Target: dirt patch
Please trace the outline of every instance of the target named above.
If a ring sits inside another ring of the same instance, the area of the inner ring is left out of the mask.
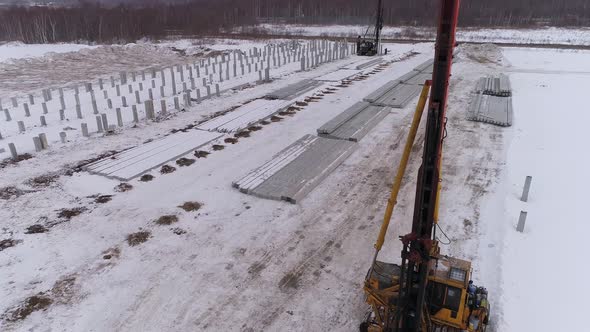
[[[49,231],[44,225],[38,224],[34,224],[36,225],[32,225],[26,228],[25,233],[26,234],[38,234],[45,233]]]
[[[13,247],[22,242],[22,240],[6,239],[0,241],[0,252],[11,247]]]
[[[28,160],[33,158],[33,156],[31,154],[25,153],[26,154],[18,155],[16,159],[12,159],[10,158],[0,162],[0,169],[2,169],[6,167],[11,165],[15,165],[22,161]]]
[[[195,163],[196,160],[195,159],[185,158],[181,158],[176,161],[176,164],[181,167],[186,167],[190,166]]]
[[[11,309],[4,314],[5,319],[10,322],[20,321],[24,319],[34,312],[47,309],[53,302],[51,298],[42,292],[27,298],[25,301],[15,308]]]
[[[284,289],[282,290],[289,289],[298,289],[299,287],[300,280],[301,276],[301,273],[294,273],[292,272],[287,274],[280,280],[279,284],[279,288]]]
[[[76,285],[76,275],[70,275],[65,277],[64,277],[57,281],[53,286],[51,290],[52,299],[57,303],[63,304],[67,304],[71,302],[77,292],[78,288]]]
[[[214,151],[219,151],[224,149],[226,147],[222,145],[213,145],[212,147]],[[236,142],[232,143],[233,144],[237,143],[237,139],[235,139],[233,140]],[[226,140],[228,140],[227,138]]]
[[[187,231],[181,228],[175,228],[171,229],[174,234],[178,235],[182,235],[187,233]]]
[[[3,200],[8,200],[12,198],[17,198],[27,193],[28,192],[17,188],[13,186],[9,186],[9,187],[0,188],[0,199]]]
[[[122,183],[120,184],[114,188],[114,191],[117,192],[127,192],[133,189],[133,186],[130,184],[126,183]]]
[[[196,156],[194,157],[201,158],[206,158],[210,153],[206,151],[200,150],[196,151],[195,151],[194,155]]]
[[[234,137],[235,138],[227,138],[223,141],[226,143],[230,144],[234,144],[238,143],[238,139]]]
[[[164,225],[168,226],[174,223],[178,222],[178,217],[175,215],[165,215],[160,217],[156,220],[154,222],[159,225]]]
[[[66,209],[62,209],[58,211],[58,218],[66,220],[70,220],[74,217],[78,216],[87,210],[87,208],[83,207],[76,207],[78,208]]]
[[[153,175],[147,174],[145,174],[140,177],[139,181],[144,182],[148,182],[152,181],[155,177]]]
[[[128,235],[126,239],[129,246],[136,246],[146,242],[151,236],[151,232],[147,231],[143,231],[134,233]]]
[[[308,102],[302,101],[304,102],[300,101],[296,101],[295,105],[296,103],[296,105],[301,107],[308,106]]]
[[[31,186],[35,188],[40,188],[47,187],[56,182],[59,177],[59,175],[55,174],[47,174],[37,177],[33,178],[27,181],[26,183]]]
[[[270,119],[272,123],[273,122],[278,122],[282,120],[283,120],[283,118],[276,116],[273,115]]]
[[[252,132],[254,131],[258,131],[262,129],[262,127],[258,126],[252,126],[247,129]]]
[[[160,169],[160,173],[163,174],[168,174],[172,173],[176,171],[176,168],[172,166],[166,165],[165,165]]]
[[[179,206],[177,206],[187,212],[192,212],[197,211],[201,208],[203,204],[199,202],[192,202],[188,201],[190,202],[186,202]]]
[[[262,125],[268,125],[271,123],[268,121],[264,120],[259,123]]]
[[[287,111],[282,111],[278,113],[279,115],[284,116],[293,116],[297,113],[293,111],[291,111],[285,110]]]
[[[296,112],[301,110],[301,108],[299,107],[291,106],[287,108],[287,111],[292,112]]]
[[[113,196],[111,195],[100,195],[95,198],[94,202],[98,204],[103,204],[107,203],[111,201]]]
[[[110,248],[102,252],[103,257],[101,257],[105,260],[108,260],[115,259],[120,257],[121,251],[118,247],[112,247],[114,248]]]
[[[234,133],[234,137],[241,138],[245,138],[250,137],[250,131],[246,130],[244,130],[239,132],[235,134]]]

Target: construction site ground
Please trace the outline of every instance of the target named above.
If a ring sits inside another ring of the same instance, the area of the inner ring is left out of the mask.
[[[395,109],[358,143],[360,147],[301,202],[292,204],[245,195],[230,185],[304,135],[316,133],[316,129],[390,80],[400,77],[434,55],[433,43],[416,44],[388,44],[390,66],[310,103],[299,111],[218,149],[188,167],[177,166],[173,173],[149,172],[155,178],[147,183],[136,179],[121,187],[120,182],[73,169],[78,162],[131,147],[303,79],[323,76],[360,59],[355,56],[323,65],[311,71],[289,73],[245,91],[226,93],[161,122],[145,124],[112,136],[82,140],[55,147],[16,164],[3,165],[0,171],[0,242],[0,330],[13,331],[355,331],[367,311],[361,286],[372,258],[373,248],[417,100],[403,109]],[[588,290],[582,274],[564,276],[563,269],[583,263],[581,246],[590,227],[582,222],[584,187],[577,176],[590,161],[585,144],[590,138],[586,127],[589,120],[584,88],[590,78],[590,51],[513,48],[504,49],[491,45],[463,45],[456,59],[451,80],[444,158],[439,237],[443,253],[473,262],[475,283],[487,287],[492,308],[490,331],[572,331],[583,324],[583,313],[556,300],[569,301],[570,294],[557,295],[549,302],[538,299],[559,281],[583,287],[579,309]],[[0,67],[13,76],[1,77],[2,95],[24,94],[36,88],[79,81],[79,71],[55,73],[49,59],[66,66],[69,56],[80,70],[89,65],[99,75],[109,75],[114,52],[85,48],[86,61],[74,53],[0,63]],[[501,73],[509,75],[513,82],[514,126],[507,128],[467,121],[466,114],[476,83],[482,76]],[[401,246],[398,236],[408,233],[412,220],[416,174],[421,161],[424,120],[414,148],[380,260],[398,262]],[[518,201],[526,174],[535,177],[529,204]],[[251,48],[251,42],[225,41],[223,45],[209,46],[216,49]],[[523,235],[514,230],[521,209],[530,213]],[[155,63],[161,50],[143,52],[141,59]],[[550,323],[529,323],[550,315],[570,317]],[[574,246],[568,250],[559,244],[564,237]],[[149,63],[129,63],[128,70],[139,68]],[[556,263],[559,256],[562,261],[548,272],[546,262]],[[18,72],[28,77],[19,87]],[[174,47],[187,48],[187,42],[177,42]],[[173,62],[178,54],[166,53]],[[44,230],[30,226],[44,224]],[[185,202],[201,203],[182,207]]]

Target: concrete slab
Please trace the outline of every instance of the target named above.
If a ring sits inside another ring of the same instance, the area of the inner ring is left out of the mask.
[[[316,78],[316,80],[324,82],[338,82],[351,77],[360,73],[362,71],[358,70],[344,69],[340,69],[336,71]]]
[[[384,61],[383,58],[379,57],[378,58],[358,64],[355,68],[358,70],[362,70],[381,63]]]
[[[399,84],[392,89],[386,93],[380,98],[371,104],[379,106],[399,108],[404,108],[408,103],[419,95],[422,89],[421,85]]]
[[[512,125],[513,114],[512,97],[503,97],[479,94],[475,94],[468,111],[468,120],[493,124],[506,127]]]
[[[356,143],[348,141],[323,138],[310,135],[306,135],[279,153],[271,160],[232,184],[236,188],[245,193],[266,199],[283,200],[294,204],[300,201],[349,156],[357,147]]]
[[[198,129],[209,131],[215,131],[223,133],[236,132],[247,128],[265,119],[269,118],[273,115],[285,109],[294,102],[291,101],[277,100],[257,99],[221,116],[212,119],[198,126]]]
[[[318,134],[322,137],[346,140],[357,142],[361,139],[389,113],[392,109],[372,105],[366,102],[361,102],[354,105],[329,121],[317,130]]]
[[[165,137],[127,150],[95,162],[84,167],[84,169],[90,173],[95,174],[122,181],[128,181],[140,176],[177,158],[200,148],[225,135],[220,133],[197,130],[190,130],[186,133],[180,132]]]
[[[307,79],[287,86],[281,89],[275,91],[266,95],[266,98],[272,99],[276,99],[289,100],[296,98],[313,89],[318,87],[323,84],[322,82],[309,79]]]
[[[498,77],[491,76],[483,77],[479,80],[476,88],[476,92],[481,94],[507,97],[512,95],[511,86],[510,82],[509,77],[501,73]]]

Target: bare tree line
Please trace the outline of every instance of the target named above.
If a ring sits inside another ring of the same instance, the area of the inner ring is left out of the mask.
[[[136,40],[145,37],[158,38],[173,34],[194,35],[218,32],[222,28],[229,28],[242,25],[251,25],[262,22],[314,24],[366,24],[372,20],[376,4],[376,0],[191,0],[183,3],[165,4],[155,1],[145,1],[143,6],[120,5],[115,7],[83,2],[76,6],[60,7],[23,7],[15,6],[0,8],[0,40],[18,40],[27,43],[46,43],[82,40],[101,43]],[[498,26],[517,27],[538,25],[581,26],[590,26],[590,0],[470,0],[462,2],[461,21],[462,26]],[[437,0],[385,0],[385,25],[433,25],[436,17]]]

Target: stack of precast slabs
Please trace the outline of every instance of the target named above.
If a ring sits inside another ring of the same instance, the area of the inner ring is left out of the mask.
[[[393,81],[388,83],[378,90],[363,99],[365,101],[377,106],[399,108],[403,108],[407,106],[409,102],[419,95],[422,89],[422,86],[413,84],[405,84],[398,81]]]
[[[268,162],[248,174],[239,180],[231,184],[244,193],[267,199],[281,200],[296,204],[301,200],[344,161],[357,147],[356,143],[348,141],[323,138],[311,135],[306,135],[276,155]]]
[[[266,96],[267,99],[273,99],[290,100],[296,98],[313,89],[320,87],[323,83],[319,81],[308,79],[292,84],[268,94]]]
[[[261,121],[271,117],[275,114],[286,109],[293,102],[282,100],[275,100],[257,99],[221,116],[212,119],[199,125],[197,128],[202,130],[211,131],[215,131],[223,133],[238,132],[247,128]]]
[[[340,69],[336,71],[316,78],[317,81],[330,82],[338,82],[349,78],[360,73],[361,72],[360,70],[344,69]]]
[[[434,59],[431,59],[424,62],[412,70],[425,73],[431,73],[432,75],[433,69]]]
[[[513,114],[512,97],[504,97],[480,94],[475,94],[468,111],[468,120],[493,124],[506,127],[512,125]]]
[[[510,81],[508,76],[501,74],[498,77],[490,76],[480,78],[477,85],[476,89],[477,93],[488,95],[506,97],[510,97],[512,94]]]
[[[367,102],[359,102],[338,115],[326,123],[317,130],[318,134],[322,137],[352,141],[357,142],[361,139],[384,118],[392,109],[373,105]]]
[[[93,174],[102,175],[106,177],[123,181],[128,181],[142,175],[179,157],[198,149],[223,136],[223,134],[199,130],[190,130],[186,132],[179,132],[124,151],[97,161],[84,167],[85,170]]]
[[[384,60],[381,57],[359,64],[355,67],[357,70],[361,70],[374,66],[383,62]]]
[[[419,95],[425,82],[432,79],[432,72],[433,60],[428,60],[404,75],[395,80],[390,81],[363,99],[365,101],[377,106],[399,108],[407,107],[408,103]]]

